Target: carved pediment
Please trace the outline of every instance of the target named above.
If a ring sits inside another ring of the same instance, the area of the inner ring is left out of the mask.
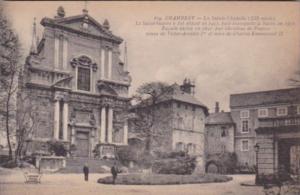
[[[77,66],[81,66],[85,67],[92,68],[94,72],[97,70],[97,64],[93,62],[92,61],[90,58],[84,55],[81,56],[76,58],[73,58],[70,62],[71,66],[74,68]]]
[[[120,37],[113,35],[109,29],[109,26],[104,22],[102,25],[89,15],[87,14],[81,14],[83,15],[79,15],[67,17],[59,17],[54,19],[48,18],[43,18],[41,24],[47,26],[55,26],[66,30],[86,33],[92,35],[103,38],[115,41],[120,44],[123,40]]]

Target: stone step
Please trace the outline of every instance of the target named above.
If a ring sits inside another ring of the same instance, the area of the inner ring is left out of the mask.
[[[115,160],[94,159],[86,158],[67,158],[66,161],[66,167],[60,170],[59,172],[64,173],[82,173],[83,171],[83,166],[87,163],[89,167],[89,172],[92,173],[109,173],[110,171],[110,167],[114,164]],[[118,161],[117,164],[119,164]]]

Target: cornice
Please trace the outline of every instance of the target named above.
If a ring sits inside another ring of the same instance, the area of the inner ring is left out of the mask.
[[[47,18],[43,18],[41,22],[42,25],[54,28],[58,28],[64,30],[85,36],[94,38],[94,39],[111,41],[115,43],[120,44],[123,42],[123,39],[114,35],[106,35],[110,37],[108,37],[95,35],[87,32],[85,32],[65,26],[66,25],[57,24],[53,19]]]

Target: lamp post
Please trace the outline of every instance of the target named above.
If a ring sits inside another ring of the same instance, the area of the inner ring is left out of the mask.
[[[255,184],[258,184],[259,182],[258,167],[258,157],[259,145],[256,143],[254,147],[254,148],[256,155],[256,171],[255,180]]]

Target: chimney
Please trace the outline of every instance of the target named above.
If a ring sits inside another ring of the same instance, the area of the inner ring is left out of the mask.
[[[215,105],[215,113],[219,113],[220,108],[219,107],[219,102],[216,102]]]
[[[184,92],[189,94],[194,95],[195,91],[194,90],[195,86],[194,82],[191,82],[190,79],[185,78],[182,85],[181,84],[180,89]]]

